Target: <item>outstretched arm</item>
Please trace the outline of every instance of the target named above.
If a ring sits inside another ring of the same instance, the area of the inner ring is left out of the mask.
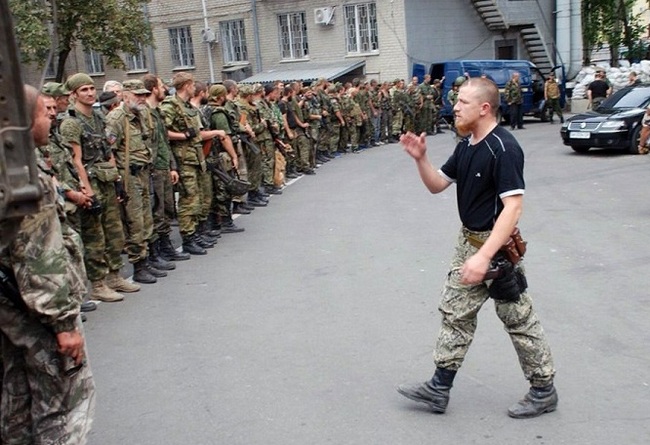
[[[426,132],[418,135],[408,132],[400,137],[400,142],[404,150],[415,160],[420,176],[424,184],[431,193],[439,193],[446,189],[451,183],[444,178],[434,167],[429,160],[425,150],[427,150],[425,138],[426,138]]]

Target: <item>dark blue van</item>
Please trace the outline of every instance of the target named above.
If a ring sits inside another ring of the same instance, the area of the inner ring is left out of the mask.
[[[544,90],[544,85],[546,77],[534,64],[526,60],[455,60],[431,64],[429,73],[432,79],[443,79],[443,106],[441,114],[444,118],[453,116],[452,107],[447,100],[447,94],[452,88],[454,81],[461,76],[478,77],[485,75],[496,83],[499,89],[503,93],[506,84],[514,72],[519,72],[524,99],[523,108],[523,114],[540,118],[544,121],[548,120],[548,115],[545,111]],[[500,110],[502,116],[508,117],[508,107],[502,95],[502,100]],[[562,95],[560,104],[564,105],[564,87],[560,85]]]

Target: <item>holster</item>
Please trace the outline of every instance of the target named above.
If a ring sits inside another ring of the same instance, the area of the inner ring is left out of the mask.
[[[523,239],[518,228],[515,227],[510,237],[499,250],[513,265],[517,264],[526,252],[527,244]],[[478,249],[481,248],[485,241],[475,236],[470,233],[466,233],[465,236],[470,244]]]

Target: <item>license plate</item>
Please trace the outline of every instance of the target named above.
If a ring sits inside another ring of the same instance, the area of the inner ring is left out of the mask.
[[[570,132],[570,138],[573,139],[589,139],[590,137],[590,133],[588,132]]]

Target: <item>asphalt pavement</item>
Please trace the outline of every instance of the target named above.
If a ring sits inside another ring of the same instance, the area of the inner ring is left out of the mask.
[[[526,196],[520,228],[528,244],[526,263],[530,291],[555,356],[559,410],[532,420],[511,420],[505,410],[528,390],[510,342],[488,300],[480,315],[478,333],[454,385],[447,414],[435,415],[394,391],[397,383],[428,380],[433,371],[432,352],[440,321],[437,304],[459,226],[454,187],[434,197],[422,186],[412,160],[394,143],[341,157],[320,167],[315,175],[300,178],[271,199],[270,205],[236,219],[246,232],[224,235],[208,255],[177,263],[177,271],[119,303],[102,303],[85,325],[97,390],[97,408],[90,445],[368,445],[423,444],[576,445],[647,444],[650,440],[650,275],[650,188],[648,184],[650,157],[600,150],[578,155],[562,145],[558,126],[530,120],[524,130],[514,131],[526,154]],[[430,160],[440,166],[454,149],[450,131],[428,138]]]

